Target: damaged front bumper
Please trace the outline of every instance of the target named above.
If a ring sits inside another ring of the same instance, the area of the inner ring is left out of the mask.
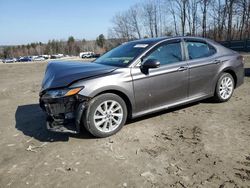
[[[40,101],[40,107],[46,112],[47,116],[47,122],[46,120],[47,129],[54,132],[67,133],[77,134],[80,132],[80,128],[81,120],[83,112],[87,106],[88,98],[84,97],[80,95],[68,96],[70,97],[52,98],[46,97],[45,95],[41,95],[40,98],[39,103]]]

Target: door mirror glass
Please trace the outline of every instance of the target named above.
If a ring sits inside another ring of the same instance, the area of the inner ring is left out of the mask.
[[[147,69],[157,68],[160,67],[160,61],[159,61],[155,59],[150,59],[146,60],[144,63],[143,61],[142,68]]]

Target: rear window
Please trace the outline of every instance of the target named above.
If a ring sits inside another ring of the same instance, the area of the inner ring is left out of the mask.
[[[186,42],[187,47],[189,55],[189,59],[194,59],[206,57],[210,56],[216,53],[216,49],[210,45],[206,43],[200,42]]]

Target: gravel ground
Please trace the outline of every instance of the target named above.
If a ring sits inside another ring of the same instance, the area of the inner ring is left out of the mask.
[[[229,102],[218,104],[208,100],[155,114],[131,121],[117,134],[109,138],[101,139],[95,139],[85,132],[79,136],[57,134],[49,132],[45,129],[45,117],[38,105],[38,94],[46,63],[0,64],[0,71],[0,182],[0,187],[135,187],[216,187],[220,188],[227,187],[250,187],[250,59],[249,55],[246,59],[245,69],[246,75],[244,85],[237,89]]]

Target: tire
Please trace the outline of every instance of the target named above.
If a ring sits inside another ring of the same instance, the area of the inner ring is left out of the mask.
[[[124,124],[125,124],[127,117],[127,109],[126,104],[122,98],[117,95],[110,93],[105,93],[107,94],[102,94],[94,98],[90,101],[88,106],[83,117],[83,123],[85,127],[93,136],[101,138],[108,137],[115,134],[119,131],[120,131]]]
[[[231,74],[227,73],[222,73],[219,78],[217,82],[215,91],[214,98],[217,102],[225,102],[229,100],[232,96],[234,91],[235,83],[234,79]]]

